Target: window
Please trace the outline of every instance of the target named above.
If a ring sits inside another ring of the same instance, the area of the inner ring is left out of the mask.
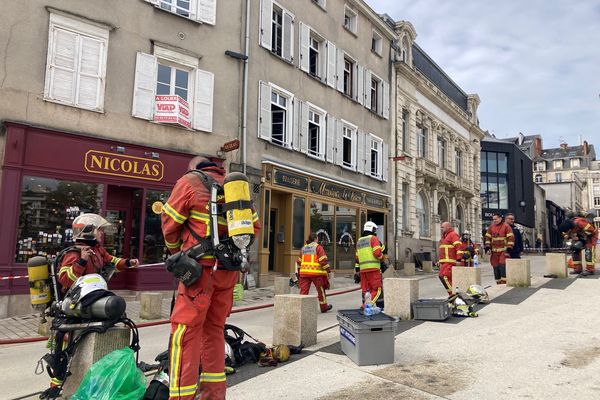
[[[576,168],[580,167],[580,159],[576,158],[574,158],[570,160],[570,164],[571,168]]]
[[[326,0],[312,0],[314,4],[318,5],[320,7],[324,10],[326,9]]]
[[[402,151],[408,153],[410,149],[409,148],[409,140],[410,136],[409,129],[409,111],[406,109],[402,109],[402,142],[401,140],[402,146]]]
[[[292,244],[294,249],[299,249],[303,247],[305,240],[304,232],[305,230],[305,198],[295,197],[293,199],[292,226]]]
[[[546,163],[544,161],[540,161],[535,163],[535,171],[545,171],[546,169]]]
[[[594,197],[594,207],[600,207],[600,197]]]
[[[417,156],[423,158],[427,157],[427,129],[422,126],[418,125],[417,126]]]
[[[402,182],[402,229],[405,230],[410,230],[408,217],[409,203],[409,193],[410,187],[408,183],[404,182],[403,184]]]
[[[347,57],[344,57],[343,83],[343,93],[349,97],[353,97],[354,91],[353,86],[354,78],[355,62]]]
[[[344,25],[343,23],[344,28],[345,28],[351,32],[356,34],[357,30],[357,13],[351,9],[347,6],[345,6],[344,15]]]
[[[382,36],[375,31],[374,30],[372,34],[371,49],[372,51],[381,56],[382,54]]]
[[[428,237],[430,235],[429,222],[429,209],[427,199],[423,193],[419,192],[417,195],[416,204],[416,212],[419,225],[419,232],[420,236]]]
[[[271,141],[276,144],[285,145],[287,141],[288,132],[287,131],[287,103],[288,99],[280,93],[273,91],[271,94]]]
[[[342,127],[342,166],[353,169],[356,167],[356,157],[357,127],[344,124]]]
[[[336,47],[333,43],[329,42],[307,25],[301,22],[300,27],[300,68],[314,77],[329,84],[330,86],[335,87],[336,69],[336,60],[337,52]],[[330,64],[328,67],[328,59]]]
[[[177,14],[185,17],[189,17],[191,9],[191,0],[160,0],[160,8]]]
[[[367,159],[369,163],[369,168],[366,173],[371,176],[378,178],[382,178],[383,174],[382,168],[384,164],[382,163],[387,162],[384,154],[385,150],[384,147],[383,140],[373,135],[368,135],[367,137],[370,143],[368,148],[370,152]]]
[[[562,182],[562,177],[561,173],[555,173],[555,182],[560,183],[558,182]]]
[[[379,82],[376,78],[372,77],[371,76],[370,85],[370,109],[375,112],[379,112]]]
[[[363,224],[358,224],[359,230],[357,235],[357,210],[353,208],[339,206],[335,206],[336,251],[334,260],[335,269],[350,269],[354,267],[355,259],[354,251],[356,242],[362,229]]]
[[[293,52],[294,54],[293,42],[294,28],[293,30],[294,15],[272,0],[261,0],[260,16],[260,33],[259,37],[261,46],[268,50],[273,54],[289,62],[293,62]]]
[[[379,174],[380,147],[380,143],[373,139],[371,139],[370,154],[370,172],[371,176],[378,176]]]
[[[309,73],[312,75],[320,78],[321,70],[319,64],[321,59],[319,55],[322,44],[316,37],[310,37],[309,56]]]
[[[45,79],[44,100],[50,101],[85,109],[103,112],[106,69],[107,50],[109,35],[109,29],[100,27],[96,24],[89,24],[81,20],[50,13],[50,22],[48,48]]]
[[[543,178],[541,174],[536,174],[535,177],[535,183],[543,183]]]
[[[562,169],[563,167],[563,160],[554,160],[553,163],[553,168],[556,169]]]
[[[326,137],[325,120],[326,115],[325,111],[307,103],[308,111],[307,126],[308,132],[306,132],[307,142],[307,154],[323,159],[325,155],[325,141]]]
[[[463,171],[463,164],[462,166],[463,160],[463,156],[462,151],[457,150],[456,152],[455,150],[455,172],[457,176],[462,177]]]
[[[402,62],[407,63],[409,62],[409,55],[410,47],[409,42],[406,36],[404,36],[402,40],[402,44],[401,49],[400,58]]]
[[[441,138],[438,137],[438,165],[442,168],[446,168],[446,141]]]
[[[487,151],[481,152],[481,178],[480,195],[482,208],[508,210],[508,177],[506,165],[508,157],[506,153],[502,153]]]
[[[178,124],[190,129],[212,132],[213,116],[214,73],[199,69],[199,58],[155,45],[153,55],[138,52],[137,56],[134,89],[134,97],[132,115],[135,117],[154,121],[158,123],[169,123]],[[171,105],[175,105],[175,110],[165,118],[165,111],[162,107],[166,101],[172,101]],[[179,96],[184,102],[161,98],[156,96],[175,96]]]
[[[292,123],[293,95],[289,92],[272,84],[264,82],[259,83],[260,96],[259,101],[260,105],[259,126],[259,137],[274,144],[290,148],[292,145]]]
[[[160,9],[195,21],[212,25],[215,25],[216,21],[216,6],[217,0],[144,0]]]

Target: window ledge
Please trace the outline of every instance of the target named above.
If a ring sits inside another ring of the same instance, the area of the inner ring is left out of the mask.
[[[307,151],[306,156],[307,154],[307,157],[320,161],[325,162],[325,156],[315,155]]]
[[[380,58],[383,58],[382,53],[380,53],[375,50],[371,48],[371,52]]]
[[[69,103],[57,99],[53,99],[48,97],[44,97],[43,100],[49,102],[61,105],[75,108],[87,111],[95,112],[98,113],[103,114],[105,113],[103,108],[90,108]]]
[[[153,5],[154,8],[166,13],[182,18],[198,25],[205,25],[202,21],[196,20],[188,16],[187,17],[172,11],[161,8],[160,5]]]
[[[348,166],[342,164],[341,166],[342,168],[343,169],[354,172],[356,172],[356,167]]]
[[[358,38],[358,37],[357,33],[353,31],[348,27],[343,24],[342,25],[342,26],[345,30],[356,38]]]
[[[291,60],[287,60],[281,56],[280,56],[271,50],[265,49],[270,55],[283,62],[291,66],[294,66],[294,61],[293,56]]]
[[[309,72],[307,72],[305,71],[308,76],[322,84],[328,86],[325,80],[324,80],[320,77]]]
[[[383,116],[376,111],[371,108],[370,108],[364,107],[373,114],[382,119],[386,119]]]

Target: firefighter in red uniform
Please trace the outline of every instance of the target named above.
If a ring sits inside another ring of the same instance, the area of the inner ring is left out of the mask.
[[[439,250],[439,257],[438,261],[439,269],[439,278],[450,297],[452,294],[452,268],[456,265],[458,254],[457,256],[457,251],[461,243],[460,237],[458,235],[451,226],[449,222],[445,221],[441,225],[442,236],[440,241]]]
[[[239,271],[226,270],[214,255],[206,255],[196,260],[202,269],[201,277],[188,287],[179,282],[177,298],[171,316],[170,365],[170,399],[193,400],[199,392],[201,399],[225,399],[226,383],[224,368],[224,324],[231,310],[233,302],[233,289],[239,278]],[[188,249],[211,236],[209,201],[211,193],[196,172],[188,172],[177,181],[168,200],[163,207],[162,220],[162,230],[167,248],[173,253]],[[190,161],[189,169],[200,171],[212,179],[219,185],[223,185],[225,171],[214,163],[203,157],[197,156]],[[227,221],[219,216],[218,235],[225,235],[227,231]],[[258,217],[255,212],[252,217],[255,236],[260,228]],[[200,365],[202,370],[199,389],[197,385]]]
[[[464,231],[460,238],[461,242],[457,249],[457,266],[473,266],[473,258],[475,254],[479,255],[479,249],[476,243],[471,240],[471,236],[469,231]]]
[[[486,253],[491,252],[490,262],[493,267],[495,279],[497,284],[506,284],[506,258],[510,258],[509,251],[514,246],[514,235],[509,225],[505,223],[503,218],[499,213],[494,213],[492,217],[492,224],[488,229],[485,236],[485,249]]]
[[[382,285],[381,262],[384,259],[383,248],[376,235],[377,226],[373,221],[369,221],[364,224],[362,236],[357,243],[355,271],[359,274],[363,298],[364,300],[367,290],[370,294],[371,300],[371,305],[375,306],[382,293]]]
[[[598,229],[589,221],[582,217],[573,217],[564,221],[560,224],[559,229],[563,234],[566,239],[573,239],[572,254],[573,269],[572,274],[593,275],[595,272],[595,249],[598,238]],[[582,265],[581,250],[585,248],[586,272],[582,271]]]
[[[331,271],[325,251],[321,245],[317,243],[317,235],[311,231],[305,246],[302,248],[300,256],[296,263],[300,265],[299,272],[299,286],[301,295],[308,295],[311,283],[315,285],[317,291],[321,312],[324,313],[332,309],[332,305],[328,304],[325,290],[329,288],[329,282],[328,275]]]

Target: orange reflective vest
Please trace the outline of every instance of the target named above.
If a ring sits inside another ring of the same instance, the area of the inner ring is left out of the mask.
[[[492,224],[488,229],[485,236],[485,246],[490,248],[492,252],[498,252],[500,253],[507,252],[508,249],[514,247],[514,235],[509,225],[505,223],[501,223],[499,224]]]
[[[457,249],[461,242],[458,234],[452,229],[452,228],[443,234],[440,242],[438,254],[439,258],[438,262],[443,263],[456,264],[457,258]]]
[[[313,242],[304,246],[301,251],[301,255],[297,261],[300,265],[299,274],[301,276],[316,276],[327,275],[327,271],[330,267],[328,263],[328,259],[322,246],[315,242]]]

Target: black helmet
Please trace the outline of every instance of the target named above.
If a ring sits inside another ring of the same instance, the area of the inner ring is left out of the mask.
[[[568,220],[564,220],[559,226],[559,231],[562,233],[566,232],[570,230],[574,227],[574,224],[572,220],[570,219],[566,219]]]

